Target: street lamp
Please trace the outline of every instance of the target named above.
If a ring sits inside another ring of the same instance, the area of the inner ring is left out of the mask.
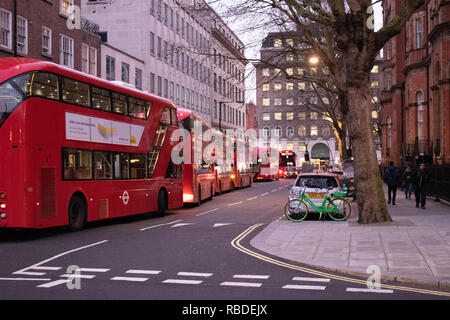
[[[308,60],[311,65],[317,65],[319,62],[319,57],[315,55],[311,56],[310,56],[309,60]]]

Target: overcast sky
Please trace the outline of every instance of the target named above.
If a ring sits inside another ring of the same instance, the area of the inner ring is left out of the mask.
[[[259,52],[263,40],[266,36],[268,32],[267,28],[261,27],[250,28],[249,25],[255,25],[257,21],[245,21],[242,17],[230,16],[228,12],[229,8],[243,0],[205,0],[222,18],[245,45],[245,54],[247,59],[259,59]],[[255,89],[256,85],[256,81],[253,67],[251,63],[247,66],[246,89],[246,102],[252,101],[256,103],[256,93]],[[381,1],[374,5],[375,17],[375,29],[378,30],[382,24],[382,12]]]

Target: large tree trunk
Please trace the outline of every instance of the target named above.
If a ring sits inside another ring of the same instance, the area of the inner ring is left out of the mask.
[[[352,85],[348,89],[348,111],[347,124],[352,144],[352,154],[354,158],[355,173],[356,196],[359,212],[359,217],[358,222],[363,224],[392,221],[391,217],[388,211],[384,195],[382,182],[379,170],[378,161],[376,155],[376,149],[371,126],[370,115],[371,106],[370,97],[369,81],[360,81],[358,87]]]

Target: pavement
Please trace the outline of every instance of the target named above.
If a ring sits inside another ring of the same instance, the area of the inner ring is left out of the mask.
[[[405,198],[404,192],[398,190],[396,205],[388,205],[393,222],[362,225],[357,223],[358,214],[356,202],[352,203],[352,214],[348,221],[341,222],[329,221],[304,221],[296,223],[283,219],[272,222],[251,240],[250,245],[272,255],[317,268],[349,275],[367,277],[373,273],[369,266],[377,265],[381,273],[381,281],[389,281],[395,283],[430,286],[450,290],[450,206],[442,202],[435,202],[433,198],[427,198],[426,209],[415,208],[414,193],[411,200]]]

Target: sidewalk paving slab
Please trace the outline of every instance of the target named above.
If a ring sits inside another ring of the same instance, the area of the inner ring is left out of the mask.
[[[364,225],[357,223],[357,210],[356,203],[352,203],[353,211],[349,220],[343,222],[308,220],[297,223],[286,220],[278,220],[271,223],[256,235],[250,242],[252,246],[269,254],[328,271],[336,271],[351,276],[367,276],[371,274],[367,272],[368,266],[375,265],[380,268],[382,279],[399,283],[432,286],[450,290],[450,206],[441,202],[436,202],[429,198],[425,209],[415,208],[415,200],[406,199],[403,192],[398,191],[396,205],[388,205],[393,222]]]

